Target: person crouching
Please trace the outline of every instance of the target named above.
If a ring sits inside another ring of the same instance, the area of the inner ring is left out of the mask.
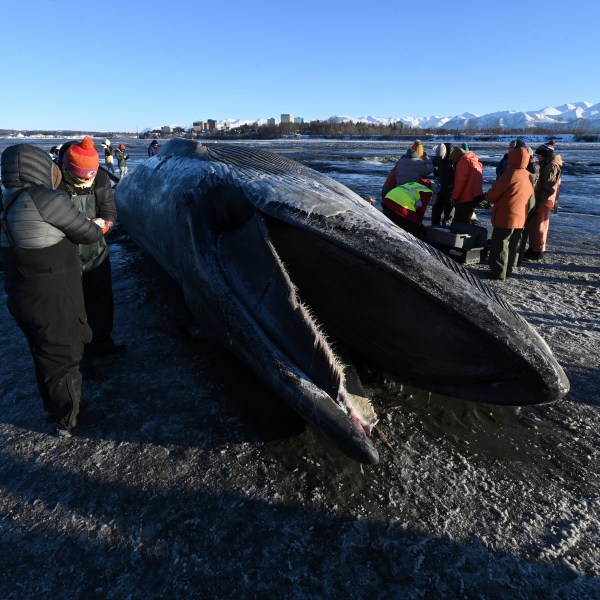
[[[403,229],[416,237],[423,237],[424,229],[422,225],[422,220],[428,205],[433,195],[433,181],[425,179],[421,179],[416,182],[408,182],[391,189],[385,196],[382,203],[383,212],[390,220]]]

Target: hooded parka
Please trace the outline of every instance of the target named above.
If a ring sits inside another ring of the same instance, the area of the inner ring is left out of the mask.
[[[510,229],[522,229],[525,224],[528,205],[533,193],[533,188],[528,167],[530,156],[529,151],[525,148],[515,148],[507,156],[507,170],[501,175],[487,192],[486,198],[489,203],[493,204],[492,217],[492,226]]]
[[[455,147],[451,152],[450,157],[455,164],[455,177],[451,201],[455,211],[454,218],[454,223],[459,223],[470,224],[474,217],[474,210],[483,196],[483,167],[477,156],[474,152],[466,150],[460,147]]]
[[[396,163],[390,172],[382,188],[382,200],[386,197],[387,193],[394,188],[409,182],[416,182],[426,177],[433,172],[433,162],[430,157],[421,158],[415,150],[409,149]]]
[[[451,157],[455,163],[455,175],[454,184],[452,192],[452,203],[455,205],[472,201],[483,194],[483,167],[476,154],[471,151],[466,152],[462,149],[457,147],[452,150]],[[457,160],[454,159],[458,156]]]
[[[492,218],[492,223],[494,227],[491,240],[489,261],[491,278],[501,280],[509,277],[518,260],[522,233],[526,222],[528,207],[533,194],[533,187],[531,180],[530,173],[527,169],[530,161],[530,154],[527,148],[516,148],[508,153],[507,162],[507,171],[501,175],[487,192],[486,199],[493,205]]]
[[[81,376],[78,366],[83,354],[84,344],[92,338],[84,307],[78,244],[90,244],[102,238],[102,230],[78,211],[68,195],[55,189],[60,179],[60,171],[46,152],[30,144],[18,144],[7,148],[2,154],[1,163],[2,180],[6,189],[2,197],[2,232],[0,241],[5,277],[8,309],[27,339],[35,366],[36,380],[45,408],[61,430],[67,431],[75,425],[79,407],[81,388]]]

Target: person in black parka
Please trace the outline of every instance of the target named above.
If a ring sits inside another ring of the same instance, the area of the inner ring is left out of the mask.
[[[151,143],[148,148],[148,157],[150,158],[154,156],[158,153],[159,149],[159,144],[158,142],[155,138]]]
[[[436,149],[436,156],[433,160],[434,168],[434,174],[440,186],[435,203],[432,207],[431,212],[431,220],[433,226],[450,226],[453,220],[454,214],[454,209],[451,200],[455,174],[455,169],[454,164],[450,158],[452,147],[452,143],[442,143]]]
[[[81,378],[79,367],[86,343],[91,339],[91,331],[87,321],[83,298],[78,244],[90,244],[102,239],[102,227],[85,217],[65,193],[56,189],[62,175],[47,152],[30,144],[18,144],[6,148],[2,154],[0,169],[5,190],[2,196],[2,226],[0,234],[0,245],[5,274],[5,285],[8,309],[27,339],[34,363],[37,385],[49,416],[48,421],[56,424],[59,435],[70,435],[74,427],[102,418],[88,411],[86,420],[80,412]]]

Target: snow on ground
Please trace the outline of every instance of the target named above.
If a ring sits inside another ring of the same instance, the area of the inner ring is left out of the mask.
[[[97,363],[97,377],[84,382],[84,398],[109,413],[101,426],[70,440],[54,438],[45,422],[26,343],[7,312],[4,291],[0,292],[0,335],[3,342],[0,412],[0,596],[6,600],[43,597],[131,599],[207,597],[230,598],[286,597],[291,598],[600,598],[599,390],[600,322],[600,242],[597,234],[581,237],[575,216],[560,213],[552,218],[549,254],[542,264],[528,264],[508,282],[491,282],[543,334],[570,378],[572,389],[566,399],[554,405],[521,409],[478,406],[461,402],[441,403],[392,381],[374,377],[367,381],[382,419],[375,439],[381,453],[381,464],[370,468],[351,462],[293,416],[261,382],[221,348],[195,338],[181,294],[165,274],[118,230],[112,236],[111,249],[117,310],[115,338],[128,344],[128,356]]]

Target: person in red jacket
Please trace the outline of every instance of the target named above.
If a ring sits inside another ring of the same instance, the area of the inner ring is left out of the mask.
[[[454,222],[459,223],[470,224],[474,217],[474,209],[483,198],[483,167],[476,154],[472,151],[468,151],[460,147],[454,147],[451,153],[450,157],[455,166],[455,175],[454,184],[452,192],[452,204],[455,209]]]
[[[423,233],[422,219],[433,194],[433,184],[431,180],[421,179],[417,182],[408,182],[392,189],[388,192],[382,202],[383,212],[390,220],[403,229],[416,237],[421,237]]]
[[[528,167],[530,159],[530,154],[528,148],[514,148],[507,155],[507,170],[499,177],[486,194],[486,200],[493,205],[492,216],[493,231],[491,240],[489,262],[491,279],[502,280],[510,276],[511,272],[517,261],[522,232],[525,225],[528,207],[533,194],[533,188]]]
[[[428,157],[419,139],[415,141],[407,151],[394,165],[382,187],[381,198],[384,199],[389,191],[396,187],[409,182],[416,182],[432,173],[434,169],[432,159]]]

